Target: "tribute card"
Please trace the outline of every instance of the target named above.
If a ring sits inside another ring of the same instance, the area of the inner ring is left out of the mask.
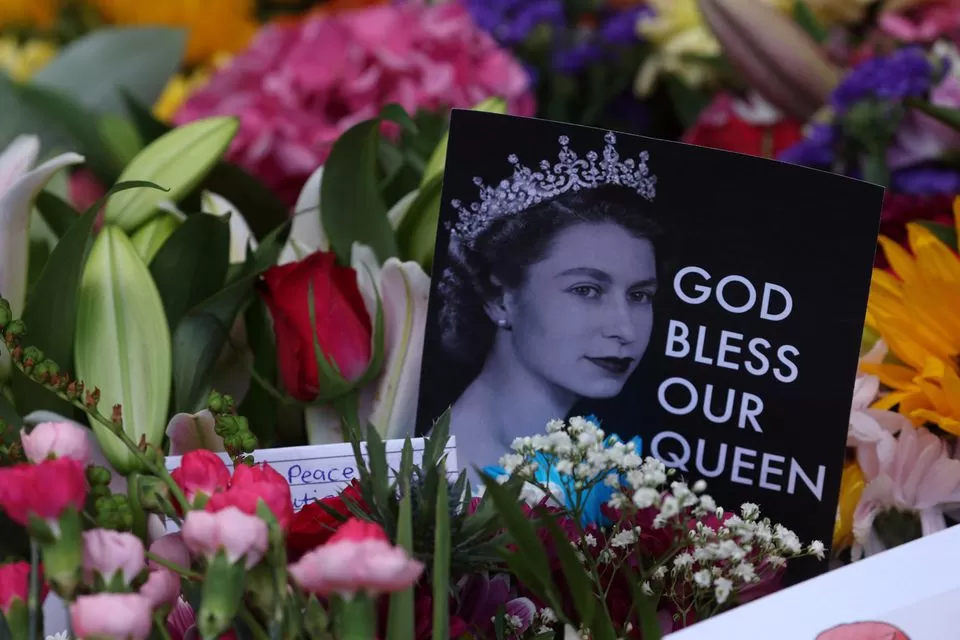
[[[849,416],[883,196],[880,187],[841,176],[754,157],[555,122],[458,110],[452,116],[421,381],[417,428],[421,434],[449,407],[461,468],[496,465],[515,437],[541,433],[550,419],[593,414],[607,433],[642,438],[643,454],[655,456],[690,480],[704,478],[717,503],[736,510],[744,501],[759,504],[764,515],[793,529],[806,542],[832,538]],[[797,562],[793,579],[820,572],[826,563]]]

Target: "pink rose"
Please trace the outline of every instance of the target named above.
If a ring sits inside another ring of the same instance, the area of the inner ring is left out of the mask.
[[[150,571],[147,581],[141,587],[139,593],[150,601],[152,607],[157,608],[167,605],[174,605],[178,600],[180,593],[180,577],[175,573],[165,569]]]
[[[70,609],[70,613],[74,633],[79,640],[85,640],[89,638],[121,638],[125,640],[145,640],[150,636],[152,625],[152,606],[147,598],[138,594],[123,594],[104,593],[95,595],[79,596]]]
[[[533,116],[535,105],[530,79],[522,66],[507,50],[499,48],[491,36],[477,27],[461,3],[402,2],[386,4],[263,27],[250,47],[191,96],[174,120],[180,124],[215,115],[236,115],[241,124],[227,157],[249,170],[291,205],[311,173],[325,161],[335,140],[352,125],[376,116],[384,105],[398,103],[411,114],[419,109],[469,108],[492,96],[504,97],[512,114]]]
[[[326,544],[311,551],[289,567],[290,576],[303,590],[320,595],[364,591],[373,595],[398,591],[415,584],[424,570],[423,564],[411,558],[404,549],[391,545],[382,528],[378,525],[353,518],[343,525]]]
[[[258,517],[246,513],[235,507],[230,506],[214,513],[203,511],[190,511],[183,524],[182,533],[185,544],[193,553],[202,555],[209,559],[214,557],[220,550],[225,551],[229,562],[235,563],[242,559],[248,569],[257,564],[268,548],[268,533],[266,523]]]
[[[212,452],[207,450],[190,451],[182,457],[180,466],[171,472],[171,476],[183,491],[188,501],[193,504],[197,498],[202,496],[208,498],[218,492],[226,489],[230,481],[230,472],[221,458]]]
[[[186,568],[190,566],[190,558],[189,551],[186,546],[180,533],[170,533],[159,538],[150,545],[149,551],[153,554],[177,566]],[[151,570],[157,570],[165,567],[151,560],[147,563]]]
[[[955,41],[960,31],[960,5],[954,2],[934,2],[924,4],[907,13],[884,13],[879,17],[878,26],[882,32],[906,43],[932,43],[945,36]]]
[[[93,583],[94,574],[99,574],[107,584],[117,573],[121,574],[124,584],[129,585],[146,566],[143,543],[138,537],[132,534],[99,528],[83,532],[84,547],[83,552],[83,563],[86,582]]]
[[[56,458],[67,457],[78,461],[85,465],[89,462],[90,452],[90,447],[87,430],[73,423],[65,422],[46,422],[37,424],[28,434],[25,429],[21,429],[21,441],[25,455],[30,462],[38,463],[49,458]]]

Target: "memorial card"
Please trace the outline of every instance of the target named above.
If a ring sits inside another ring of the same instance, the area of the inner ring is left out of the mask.
[[[418,433],[426,433],[434,420],[449,408],[461,468],[478,469],[497,464],[516,437],[540,434],[551,419],[593,415],[607,433],[641,440],[643,455],[653,455],[691,481],[703,478],[717,503],[735,511],[745,502],[759,504],[763,514],[795,531],[804,542],[832,538],[850,409],[883,196],[883,188],[840,176],[764,159],[573,125],[470,111],[454,111],[450,130],[418,409]],[[800,578],[823,570],[825,562],[796,562]]]

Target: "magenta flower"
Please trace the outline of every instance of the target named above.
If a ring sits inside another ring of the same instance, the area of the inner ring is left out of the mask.
[[[140,588],[139,593],[150,601],[152,607],[159,608],[167,605],[172,606],[176,604],[180,595],[181,585],[179,576],[174,572],[164,569],[150,571],[147,581]]]
[[[296,24],[274,24],[263,29],[250,47],[189,99],[174,120],[179,124],[214,115],[235,115],[242,123],[227,156],[259,177],[291,205],[310,174],[324,162],[336,138],[352,125],[377,115],[384,105],[397,102],[406,110],[471,107],[491,96],[504,97],[512,114],[533,115],[535,106],[529,79],[521,64],[476,25],[460,3],[403,2],[308,18]]]
[[[485,573],[476,573],[463,578],[458,585],[458,606],[455,613],[480,637],[494,637],[494,620],[500,608],[504,608],[508,638],[520,638],[532,625],[537,609],[535,605],[529,598],[517,597],[515,590],[511,588],[509,575],[505,574],[498,574],[492,577]]]

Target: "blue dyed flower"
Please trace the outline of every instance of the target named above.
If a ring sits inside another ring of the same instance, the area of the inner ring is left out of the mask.
[[[563,0],[464,0],[464,5],[478,26],[489,33],[502,45],[513,47],[526,41],[536,28],[544,26],[562,30],[567,25]]]
[[[608,502],[614,490],[601,481],[583,489],[576,489],[574,477],[559,472],[556,468],[556,457],[539,452],[532,460],[538,465],[533,477],[541,485],[559,487],[565,500],[565,507],[572,510],[578,507],[581,511],[581,524],[585,526],[592,524],[606,526],[613,523],[602,514],[602,506]],[[483,469],[483,473],[497,479],[505,479],[510,476],[502,466],[488,466]],[[635,454],[640,455],[642,450],[642,439],[638,436],[629,441],[635,445]],[[599,427],[601,422],[594,416],[586,416],[586,420]],[[613,469],[607,475],[617,473]]]

